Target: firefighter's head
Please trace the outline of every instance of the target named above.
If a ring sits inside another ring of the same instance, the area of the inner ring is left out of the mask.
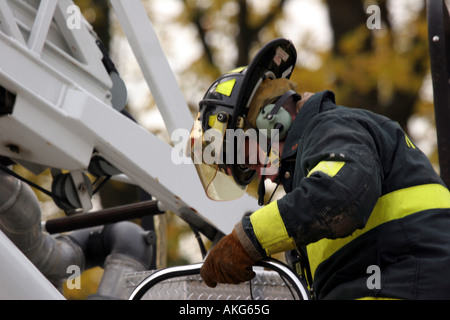
[[[246,187],[252,180],[256,172],[249,156],[249,142],[256,140],[259,146],[263,145],[262,153],[267,152],[267,159],[270,159],[270,146],[274,140],[284,140],[291,126],[293,115],[284,107],[288,104],[293,105],[302,98],[296,92],[296,85],[289,80],[296,63],[297,53],[291,41],[280,38],[267,43],[257,54],[251,62],[248,67],[242,67],[229,72],[218,78],[208,90],[199,105],[199,112],[191,134],[191,154],[208,197],[215,200],[228,200],[237,198],[245,192]],[[268,142],[269,148],[264,149]],[[265,143],[260,142],[265,139]]]

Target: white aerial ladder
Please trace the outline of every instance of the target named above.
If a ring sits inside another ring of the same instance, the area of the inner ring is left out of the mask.
[[[11,111],[0,119],[0,154],[13,159],[36,172],[49,168],[63,169],[71,172],[74,179],[79,179],[80,173],[88,168],[94,154],[108,161],[133,183],[138,185],[157,198],[165,207],[185,217],[196,216],[200,224],[224,232],[229,231],[241,214],[254,206],[245,197],[234,203],[215,203],[211,208],[211,201],[204,196],[193,166],[173,164],[171,160],[172,147],[121,114],[112,106],[113,82],[102,62],[103,57],[87,23],[83,21],[80,27],[67,27],[73,14],[70,8],[74,4],[68,0],[15,1],[0,1],[0,14],[2,18],[0,38],[0,81],[2,86],[16,97]],[[189,130],[193,121],[191,115],[140,1],[113,1],[110,2],[117,14],[136,56],[169,132],[182,128]],[[90,209],[90,201],[84,193],[78,192],[85,212]]]

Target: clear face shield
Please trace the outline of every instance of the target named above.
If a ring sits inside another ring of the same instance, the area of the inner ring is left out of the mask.
[[[211,199],[217,201],[226,201],[238,199],[245,193],[247,187],[238,185],[231,174],[224,158],[224,142],[229,120],[227,114],[219,111],[217,114],[213,114],[208,117],[208,124],[210,128],[204,133],[200,119],[200,112],[194,123],[189,139],[190,145],[187,149],[190,156],[196,168],[197,172],[207,196]]]
[[[281,38],[277,38],[267,43],[256,55],[248,67],[237,69],[220,77],[209,89],[200,103],[204,108],[194,123],[189,141],[190,145],[186,149],[196,168],[202,184],[208,197],[214,200],[225,201],[239,198],[245,193],[248,185],[255,180],[257,169],[263,164],[263,172],[259,172],[261,176],[275,175],[279,164],[276,145],[271,137],[273,129],[280,130],[278,125],[279,116],[272,126],[271,119],[267,118],[268,126],[258,127],[255,122],[260,112],[261,107],[267,104],[266,98],[272,98],[282,95],[285,91],[280,94],[273,94],[279,87],[278,80],[288,82],[297,60],[297,53],[291,41]],[[245,151],[248,131],[247,123],[251,124],[255,135],[263,130],[267,132],[263,139],[258,135],[256,144],[249,144],[248,147],[255,145],[254,151]],[[252,161],[241,161],[245,155],[263,154],[257,158],[262,161],[256,162],[257,166],[252,166]],[[270,80],[265,92],[258,92],[260,87],[266,80]],[[231,135],[238,135],[237,140],[245,142],[240,145],[234,145],[236,137]],[[264,148],[262,142],[271,140],[270,145]],[[246,138],[240,140],[240,130]],[[286,132],[288,127],[284,122],[282,124]],[[269,173],[269,169],[273,169],[273,173]]]

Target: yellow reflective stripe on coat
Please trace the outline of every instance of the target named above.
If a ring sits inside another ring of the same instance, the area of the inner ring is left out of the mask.
[[[356,231],[348,237],[336,239],[322,239],[307,246],[308,257],[313,278],[318,265],[327,259],[338,250],[358,237],[370,230],[384,223],[405,217],[414,213],[426,210],[433,209],[450,208],[450,194],[448,189],[441,185],[437,184],[427,184],[398,190],[387,194],[379,198],[364,228]]]
[[[260,244],[267,254],[268,255],[295,249],[295,243],[292,237],[289,236],[278,208],[277,201],[273,201],[264,207],[254,212],[250,217],[254,232]]]
[[[345,162],[337,161],[321,161],[308,173],[308,177],[315,172],[319,171],[324,173],[331,177],[334,177],[342,168],[345,164]]]

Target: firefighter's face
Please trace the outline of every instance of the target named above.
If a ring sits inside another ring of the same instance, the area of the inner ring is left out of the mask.
[[[261,141],[260,145],[256,139],[247,139],[245,143],[245,166],[252,170],[255,170],[261,180],[263,176],[274,181],[278,174],[278,168],[275,162],[273,157],[267,157],[267,153],[265,149],[261,145],[267,146],[269,142],[267,141]],[[272,154],[279,154],[279,148],[283,143],[278,143],[272,149]]]

